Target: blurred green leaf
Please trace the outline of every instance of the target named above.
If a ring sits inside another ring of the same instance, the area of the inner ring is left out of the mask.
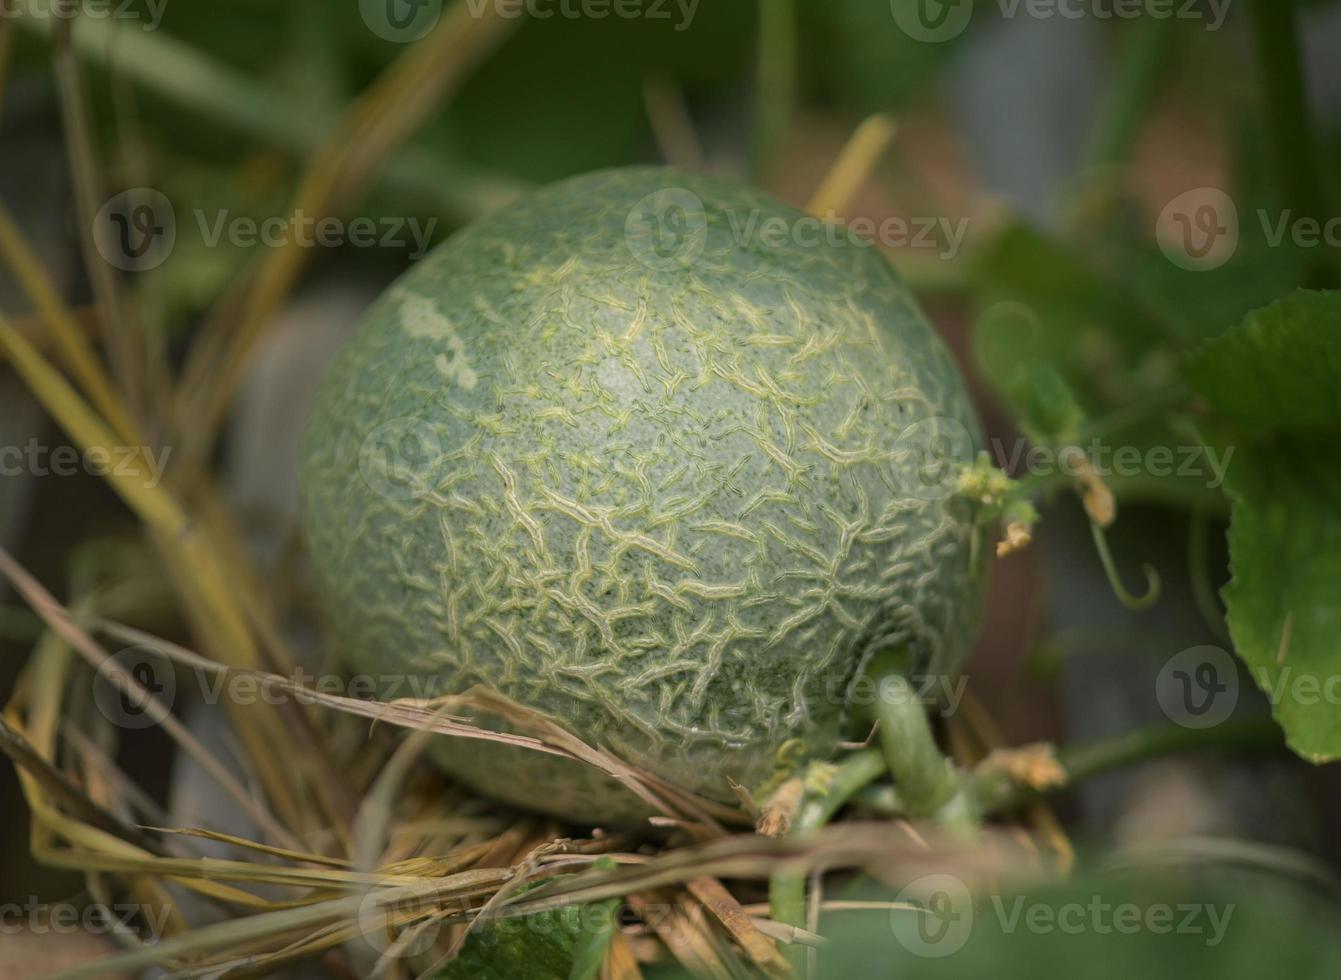
[[[603,902],[567,907],[520,917],[492,919],[476,926],[467,939],[458,956],[437,974],[437,980],[593,980],[598,976],[616,926],[620,899],[611,899]],[[603,857],[592,866],[598,868],[614,868],[613,862]]]
[[[1064,444],[1075,440],[1084,415],[1070,387],[1054,368],[1044,362],[1030,361],[1018,365],[1007,386],[1011,403],[1027,436],[1036,443],[1051,444]]]
[[[1219,413],[1244,426],[1269,429],[1294,429],[1341,428],[1341,294],[1300,291],[1251,314],[1242,322],[1190,355],[1184,368],[1188,379]]]
[[[896,9],[903,23],[917,24],[919,16],[918,5],[923,3],[934,18],[941,0],[825,0],[821,3],[801,4],[808,67],[822,84],[853,112],[865,114],[905,104],[927,87],[937,74],[937,69],[953,54],[961,40],[972,33],[971,28],[947,41],[930,43],[905,32],[895,14]],[[953,8],[958,0],[947,0],[945,6]]]
[[[1232,579],[1223,591],[1229,629],[1236,650],[1267,697],[1292,749],[1313,763],[1341,758],[1341,713],[1337,700],[1337,681],[1341,676],[1341,519],[1341,459],[1336,454],[1336,441],[1281,436],[1265,448],[1240,448],[1229,469],[1228,489],[1233,502],[1229,541]]]
[[[1268,698],[1293,750],[1315,763],[1341,757],[1341,713],[1338,708],[1334,681],[1341,676],[1341,589],[1341,459],[1335,451],[1341,432],[1341,294],[1299,291],[1252,314],[1187,358],[1186,376],[1218,414],[1202,428],[1215,433],[1211,441],[1236,450],[1226,484],[1233,503],[1229,539],[1232,579],[1223,592],[1234,647]]]
[[[1332,977],[1341,962],[1341,949],[1320,923],[1307,920],[1303,895],[1259,874],[1249,887],[1198,886],[1124,877],[1087,876],[1070,884],[983,896],[970,907],[937,907],[937,896],[956,890],[952,875],[935,875],[926,896],[904,893],[900,897],[926,909],[832,916],[820,929],[832,942],[821,951],[819,977],[825,980],[881,980],[896,976],[904,980],[990,977],[994,980],[1100,980],[1136,977],[1162,978],[1215,977],[1219,980],[1247,980],[1266,975]]]
[[[1212,976],[1218,980],[1252,980],[1272,976],[1323,980],[1341,971],[1341,944],[1331,924],[1337,913],[1334,899],[1271,866],[1220,863],[1195,865],[1190,860],[1173,873],[1145,869],[1101,874],[1088,870],[1066,883],[1008,887],[968,902],[963,883],[952,874],[926,874],[896,894],[869,888],[843,893],[840,898],[899,907],[825,912],[819,928],[829,942],[817,951],[819,980],[1076,980],[1129,980],[1133,977],[1173,980]],[[648,978],[687,980],[683,971],[650,968]],[[1279,852],[1259,853],[1242,848],[1261,863],[1285,857]],[[832,885],[825,898],[836,897]]]
[[[975,353],[983,371],[1000,391],[1007,394],[1020,366],[1032,361],[1046,363],[1069,385],[1085,415],[1098,415],[1135,399],[1166,379],[1150,374],[1150,356],[1168,339],[1167,327],[1156,315],[1133,300],[1130,290],[1110,281],[1075,248],[1023,223],[1009,225],[978,257],[972,273],[973,285],[985,308],[974,337]]]

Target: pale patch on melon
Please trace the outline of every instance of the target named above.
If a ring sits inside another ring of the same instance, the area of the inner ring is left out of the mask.
[[[450,318],[442,312],[431,299],[408,291],[399,291],[400,302],[399,321],[403,330],[411,337],[436,341],[447,345],[447,352],[436,355],[433,362],[435,368],[446,380],[453,381],[468,391],[475,388],[478,378],[465,349],[465,345]]]

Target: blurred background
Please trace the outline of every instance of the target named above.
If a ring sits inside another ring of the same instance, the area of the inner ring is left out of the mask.
[[[379,232],[303,249],[276,322],[242,367],[220,440],[209,445],[254,556],[276,589],[301,589],[301,551],[294,527],[296,448],[307,401],[327,359],[372,298],[427,247],[530,187],[600,167],[660,162],[753,180],[795,206],[805,206],[857,128],[877,112],[890,143],[841,215],[889,230],[877,242],[917,294],[968,372],[990,434],[1009,457],[1019,412],[1003,379],[1022,342],[987,329],[1005,302],[1028,304],[1088,414],[1130,403],[1173,371],[1174,356],[1287,290],[1319,280],[1318,249],[1275,239],[1258,213],[1283,214],[1299,160],[1283,159],[1270,135],[1290,106],[1268,98],[1248,0],[472,0],[87,0],[82,4],[0,0],[0,201],[38,252],[35,256],[96,342],[95,302],[108,289],[122,296],[151,356],[122,370],[143,373],[146,398],[155,398],[157,370],[204,378],[227,367],[188,347],[238,300],[237,284],[274,261],[261,229],[300,202]],[[1154,564],[1164,582],[1160,604],[1138,615],[1117,602],[1095,555],[1081,507],[1067,494],[1048,510],[1033,547],[996,564],[981,645],[969,669],[970,686],[1010,743],[1090,737],[1164,719],[1157,692],[1170,657],[1198,645],[1228,646],[1213,592],[1223,583],[1225,502],[1173,480],[1115,484],[1123,513],[1112,540],[1123,580],[1139,585],[1142,563]],[[1268,761],[1164,761],[1097,781],[1061,803],[1083,839],[1126,842],[1208,832],[1291,845],[1335,866],[1341,852],[1325,828],[1341,817],[1335,775],[1274,754]],[[67,441],[0,363],[0,447],[38,447],[9,455],[0,483],[0,542],[59,597],[86,582],[136,576],[136,521],[96,477],[49,454]],[[1341,2],[1298,4],[1299,48],[1324,185],[1341,201]],[[0,902],[81,901],[83,878],[38,867],[29,856],[27,816],[10,766],[0,772]],[[153,730],[125,733],[107,750],[181,824],[218,805]],[[40,634],[38,620],[0,584],[0,701]],[[0,268],[0,308],[39,344],[42,329],[22,290]],[[202,707],[190,721],[205,740],[220,729]],[[1264,711],[1245,678],[1235,711]],[[72,939],[25,956],[77,956]],[[96,222],[127,237],[88,239]],[[1210,236],[1195,248],[1178,230]]]

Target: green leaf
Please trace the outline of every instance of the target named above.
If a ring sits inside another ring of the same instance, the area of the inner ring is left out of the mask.
[[[1025,434],[1033,441],[1040,444],[1063,444],[1074,440],[1085,417],[1070,387],[1058,372],[1050,365],[1040,361],[1028,361],[1017,366],[1007,386],[1007,393],[1012,407],[1017,414]]]
[[[1045,394],[1037,388],[1042,383],[1055,390],[1061,382],[1067,390],[1058,411],[1096,418],[1139,400],[1176,379],[1176,359],[1170,354],[1168,325],[1156,314],[1132,300],[1131,290],[1109,278],[1075,247],[1019,222],[1009,225],[975,258],[970,282],[982,306],[973,334],[974,355],[986,378],[1027,423],[1047,429],[1057,424],[1027,413]]]
[[[1215,442],[1237,450],[1225,483],[1232,502],[1229,542],[1232,579],[1223,592],[1231,638],[1256,683],[1266,694],[1292,748],[1304,758],[1319,763],[1341,757],[1341,530],[1341,332],[1341,294],[1300,291],[1247,316],[1243,322],[1200,348],[1184,365],[1188,379],[1220,415],[1202,428],[1216,428]]]
[[[1001,980],[1103,980],[1133,977],[1215,977],[1219,980],[1243,980],[1264,975],[1312,977],[1335,976],[1341,950],[1321,918],[1331,911],[1305,890],[1268,874],[1217,875],[1207,870],[1178,881],[1170,876],[1089,874],[1070,882],[982,895],[972,904],[950,903],[964,887],[952,874],[926,874],[894,898],[906,906],[886,911],[829,914],[821,920],[820,930],[831,942],[819,951],[819,980],[959,980],[981,976]]]
[[[617,898],[581,906],[571,906],[525,916],[495,919],[477,926],[469,935],[459,954],[437,975],[436,980],[593,980],[598,976],[616,926],[620,902]],[[614,867],[610,859],[600,859],[592,867]]]
[[[971,27],[941,43],[931,43],[913,36],[899,24],[917,23],[919,0],[826,0],[822,3],[798,4],[803,36],[812,40],[801,53],[808,61],[807,70],[845,107],[862,114],[903,106],[933,83],[939,67],[952,57],[962,42],[973,34]]]
[[[1221,413],[1241,425],[1275,430],[1341,428],[1341,293],[1300,291],[1251,314],[1242,323],[1202,346],[1185,362],[1187,380]]]
[[[1269,448],[1240,450],[1230,467],[1227,484],[1233,503],[1229,541],[1232,578],[1223,593],[1228,612],[1228,624],[1235,648],[1268,698],[1294,752],[1315,763],[1341,758],[1341,577],[1341,459],[1336,454],[1337,442],[1281,438]]]

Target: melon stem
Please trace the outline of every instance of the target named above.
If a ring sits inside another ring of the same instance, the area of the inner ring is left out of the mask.
[[[963,782],[957,768],[941,751],[936,742],[927,710],[916,690],[902,673],[893,669],[879,669],[871,674],[877,695],[870,709],[872,718],[878,725],[878,738],[885,761],[909,816],[915,818],[934,818],[963,794]]]
[[[887,766],[883,754],[872,748],[850,754],[829,773],[824,790],[816,794],[808,794],[792,821],[788,836],[799,837],[820,829],[856,794],[887,772]],[[806,908],[806,876],[783,871],[772,876],[769,883],[769,895],[773,921],[796,927],[804,927],[807,921]],[[798,976],[805,976],[806,947],[793,943],[783,946],[783,951]]]
[[[879,658],[868,672],[877,695],[868,713],[878,727],[880,750],[867,749],[850,754],[827,777],[823,791],[806,798],[794,818],[789,834],[795,837],[814,832],[824,826],[845,803],[886,772],[892,775],[905,816],[931,820],[953,836],[970,839],[978,835],[979,815],[967,777],[938,749],[928,711],[902,670],[902,660]],[[770,878],[770,899],[774,921],[801,928],[807,922],[805,874],[779,873]],[[806,947],[791,943],[783,949],[798,975],[805,975]]]

